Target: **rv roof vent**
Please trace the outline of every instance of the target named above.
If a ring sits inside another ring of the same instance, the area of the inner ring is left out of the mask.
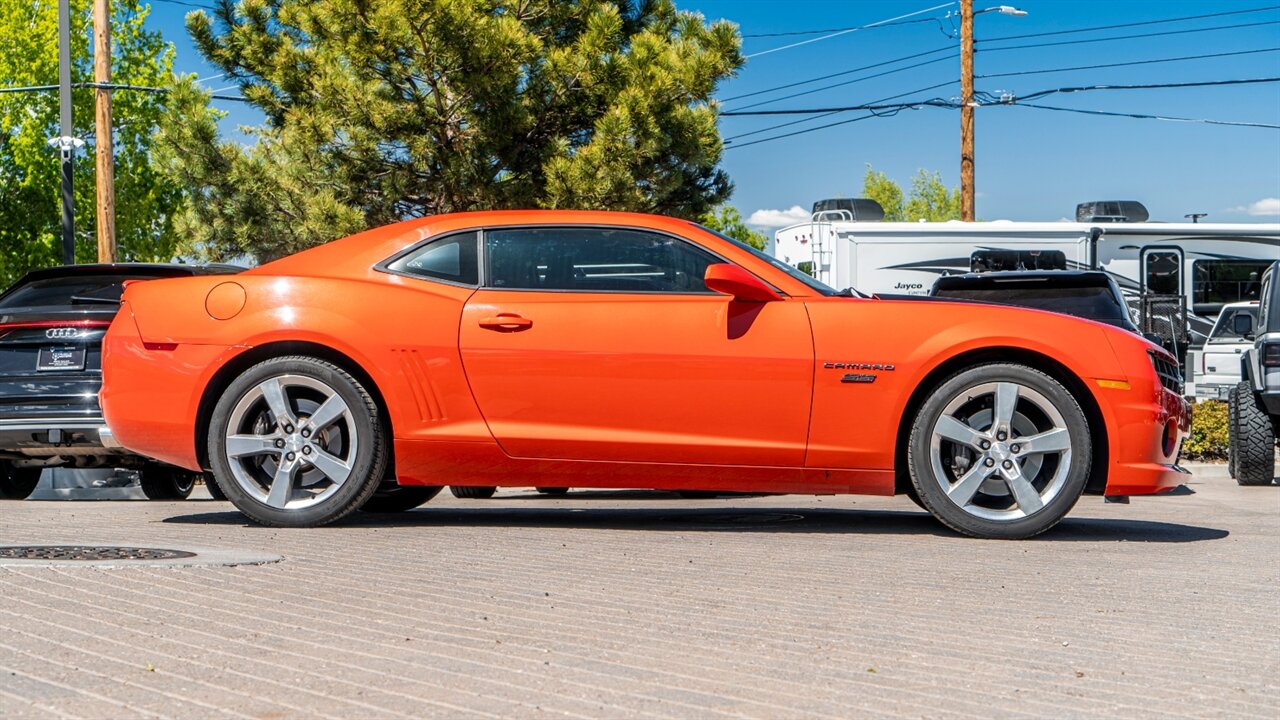
[[[814,203],[812,212],[815,219],[821,219],[830,220],[841,219],[859,222],[877,222],[884,219],[884,211],[880,204],[874,200],[863,198],[837,198],[820,200]]]
[[[1096,201],[1077,204],[1076,215],[1077,222],[1118,222],[1137,223],[1146,222],[1149,218],[1148,210],[1139,201],[1125,200],[1118,201]]]

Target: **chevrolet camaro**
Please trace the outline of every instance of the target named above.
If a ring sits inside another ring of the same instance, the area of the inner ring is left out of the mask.
[[[504,211],[433,216],[375,229],[265,264],[233,277],[201,276],[130,283],[105,339],[102,407],[116,441],[136,452],[192,470],[210,469],[221,491],[249,518],[274,527],[328,524],[358,510],[403,511],[429,501],[443,486],[635,487],[691,491],[905,494],[958,532],[980,537],[1021,539],[1051,528],[1086,494],[1121,497],[1169,492],[1186,477],[1175,462],[1190,422],[1175,358],[1133,333],[1099,323],[1032,309],[921,298],[866,297],[853,290],[837,291],[760,251],[687,221],[646,215],[577,211]]]

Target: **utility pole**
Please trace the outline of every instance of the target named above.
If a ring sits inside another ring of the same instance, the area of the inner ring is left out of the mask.
[[[71,79],[70,12],[69,0],[60,0],[58,12],[59,32],[59,84],[60,106],[60,137],[53,144],[60,150],[61,172],[61,184],[62,244],[64,264],[75,264],[74,202],[72,176],[75,146],[72,108]]]
[[[961,63],[961,220],[972,222],[975,218],[974,120],[974,48],[973,25],[974,17],[973,0],[960,0]]]
[[[116,262],[116,246],[114,204],[114,165],[111,102],[111,91],[105,87],[111,83],[111,47],[110,0],[94,0],[94,79],[97,86],[95,90],[96,174],[96,205],[98,261],[104,263]]]

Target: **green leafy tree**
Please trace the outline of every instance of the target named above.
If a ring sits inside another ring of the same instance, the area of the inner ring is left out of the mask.
[[[920,169],[912,179],[909,197],[905,196],[901,187],[882,172],[875,171],[868,165],[864,180],[863,196],[878,201],[885,211],[885,221],[916,221],[923,220],[934,222],[961,219],[960,189],[948,189],[942,181],[939,173]]]
[[[48,139],[59,135],[59,104],[56,90],[0,94],[0,283],[7,285],[29,269],[61,262],[60,161],[58,150],[47,146]],[[164,111],[164,96],[153,93],[117,90],[113,95],[117,240],[122,260],[171,260],[177,239],[171,222],[175,210],[182,202],[182,194],[172,182],[156,173],[150,162],[156,124]],[[6,45],[0,53],[0,85],[8,87],[57,84],[58,78],[57,4],[55,0],[0,0],[0,36]],[[113,82],[159,87],[172,81],[173,47],[144,26],[149,9],[135,0],[113,1]],[[74,89],[73,102],[77,135],[87,143],[77,155],[74,173],[77,261],[96,260],[93,141],[93,89]],[[92,82],[91,31],[91,0],[72,0],[72,82]]]
[[[171,99],[175,109],[161,134],[163,170],[198,196],[178,223],[196,253],[215,259],[248,254],[264,261],[365,228],[416,216],[476,209],[539,207],[632,210],[699,218],[728,197],[732,186],[719,164],[722,147],[710,94],[743,63],[736,27],[676,10],[671,0],[518,0],[244,0],[188,15],[187,26],[199,50],[238,84],[243,95],[267,117],[248,147],[218,138],[216,116],[191,80],[178,83]]]
[[[768,241],[767,236],[749,227],[742,219],[740,213],[735,207],[726,204],[716,208],[702,217],[699,222],[706,227],[738,240],[760,250],[764,250]]]

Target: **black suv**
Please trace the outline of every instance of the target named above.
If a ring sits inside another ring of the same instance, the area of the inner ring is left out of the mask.
[[[1275,477],[1275,454],[1280,433],[1280,262],[1275,262],[1262,276],[1259,313],[1256,326],[1251,315],[1237,314],[1233,320],[1235,333],[1245,339],[1254,341],[1254,346],[1244,352],[1241,361],[1242,380],[1229,396],[1228,430],[1229,434],[1229,472],[1240,485],[1270,485]]]
[[[930,292],[931,296],[1021,306],[1067,314],[1116,326],[1137,333],[1138,328],[1133,321],[1120,289],[1109,275],[1100,271],[1045,270],[1041,271],[1003,271],[943,276],[936,280]]]
[[[110,264],[68,266],[32,271],[0,296],[0,499],[24,499],[34,490],[42,469],[50,467],[103,468],[138,468],[143,491],[151,499],[181,499],[190,494],[196,475],[185,470],[144,460],[123,450],[114,440],[104,422],[97,398],[101,383],[101,340],[118,309],[124,281],[240,271],[232,266],[199,266],[168,264]]]

